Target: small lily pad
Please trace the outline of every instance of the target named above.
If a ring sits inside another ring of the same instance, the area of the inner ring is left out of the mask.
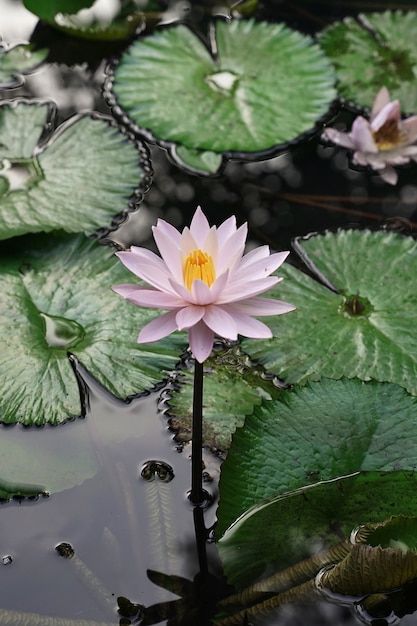
[[[272,378],[265,377],[262,368],[256,367],[236,348],[226,349],[205,361],[204,374],[204,395],[203,400],[204,410],[203,431],[205,444],[214,450],[225,451],[229,448],[231,436],[237,426],[242,426],[245,415],[252,412],[253,407],[261,403],[263,399],[270,399],[278,397],[279,391]],[[177,439],[184,442],[190,441],[192,428],[193,380],[193,372],[185,369],[177,380],[178,384],[177,390],[173,392],[168,404],[172,428],[178,432]]]
[[[99,228],[108,229],[129,212],[136,208],[141,196],[150,186],[151,169],[148,154],[143,146],[127,139],[113,124],[110,118],[96,114],[75,116],[60,126],[51,134],[56,112],[52,103],[24,100],[2,103],[0,107],[0,240],[31,232],[50,231],[55,229],[92,234]]]
[[[324,51],[334,64],[337,75],[339,92],[342,96],[363,106],[371,107],[376,94],[382,86],[388,87],[392,97],[400,100],[402,109],[410,113],[417,111],[417,94],[415,88],[415,79],[417,71],[417,52],[414,43],[417,36],[417,11],[387,11],[363,14],[356,19],[350,17],[341,22],[336,22],[323,31],[319,40]]]
[[[326,114],[335,95],[333,69],[320,49],[311,39],[280,24],[269,24],[250,20],[215,21],[208,46],[185,25],[177,25],[136,40],[122,57],[109,80],[107,91],[114,108],[121,107],[144,136],[167,147],[174,143],[193,151],[205,151],[243,158],[255,158],[269,151],[275,152],[308,131],[312,131]]]
[[[35,70],[37,66],[45,60],[49,51],[45,49],[35,50],[33,46],[29,44],[18,44],[7,48],[4,44],[0,44],[0,87],[18,87],[23,83],[22,75]]]
[[[28,425],[56,424],[83,413],[78,384],[67,353],[74,354],[99,383],[117,397],[124,398],[151,388],[166,377],[167,371],[173,369],[181,352],[186,346],[186,336],[177,334],[154,344],[138,345],[135,340],[141,327],[155,316],[155,311],[133,307],[110,290],[111,286],[129,281],[129,273],[110,250],[82,236],[56,235],[14,240],[2,249],[0,280],[1,301],[0,308],[0,327],[3,340],[0,362],[0,377],[2,381],[2,393],[0,401],[0,420],[5,423],[19,422]]]
[[[224,164],[223,154],[210,151],[204,151],[189,149],[184,146],[174,144],[170,150],[170,155],[175,164],[196,174],[209,176],[219,174],[223,168]]]
[[[272,296],[296,305],[296,310],[289,315],[265,318],[275,337],[270,340],[243,340],[242,347],[252,358],[258,360],[267,370],[280,376],[290,383],[294,383],[324,376],[337,379],[343,377],[393,382],[403,386],[412,394],[417,395],[417,337],[414,331],[417,321],[417,293],[412,287],[412,281],[417,272],[417,244],[414,239],[394,233],[348,230],[296,239],[296,249],[315,277],[315,279],[287,264],[280,268],[280,273],[285,279],[269,292]]]

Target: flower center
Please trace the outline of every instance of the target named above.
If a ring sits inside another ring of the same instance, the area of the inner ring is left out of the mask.
[[[394,148],[401,144],[405,139],[405,133],[402,133],[399,129],[396,121],[391,119],[381,126],[377,131],[373,132],[373,138],[379,150],[389,150]]]
[[[199,249],[196,249],[189,254],[185,260],[183,273],[185,286],[190,290],[193,282],[195,279],[201,280],[209,286],[214,282],[216,277],[214,265],[212,257],[205,252]]]

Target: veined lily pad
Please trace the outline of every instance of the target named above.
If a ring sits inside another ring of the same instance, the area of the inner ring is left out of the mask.
[[[173,143],[180,144],[189,150],[206,151],[244,158],[258,158],[285,146],[307,131],[311,131],[326,114],[335,95],[333,87],[333,70],[318,46],[308,37],[289,29],[284,24],[267,24],[250,19],[226,22],[218,20],[212,30],[209,47],[186,26],[178,25],[137,40],[122,57],[110,80],[112,92],[110,98],[114,106],[119,105],[148,139],[169,147]]]
[[[414,329],[417,322],[417,294],[412,285],[417,269],[417,243],[412,239],[393,233],[348,230],[296,239],[296,250],[319,280],[327,282],[328,287],[287,264],[278,271],[286,279],[269,292],[271,296],[293,303],[298,308],[289,315],[265,319],[275,335],[273,340],[243,340],[242,347],[251,357],[256,359],[268,370],[293,383],[322,376],[333,378],[348,377],[393,382],[403,386],[411,393],[417,395],[417,339]]]
[[[231,436],[237,426],[242,426],[245,415],[252,412],[254,406],[260,404],[262,400],[276,398],[279,392],[272,378],[265,378],[262,368],[256,367],[236,348],[226,349],[207,360],[204,367],[204,395],[203,399],[204,409],[203,431],[205,444],[216,450],[225,451],[229,448]],[[173,429],[178,431],[178,440],[183,441],[191,440],[192,422],[193,384],[193,372],[185,369],[178,380],[179,384],[178,390],[172,392],[169,402],[169,412]]]
[[[238,428],[221,472],[217,535],[221,537],[229,529],[220,544],[238,550],[239,568],[233,571],[233,583],[260,574],[272,560],[279,569],[306,557],[315,543],[315,550],[329,547],[360,524],[379,522],[392,515],[417,515],[417,504],[409,494],[416,486],[417,424],[417,400],[397,385],[351,380],[336,381],[323,379],[318,383],[311,383],[294,391],[282,391],[278,400],[262,403],[246,419],[244,428]],[[246,559],[243,543],[252,554]],[[256,531],[258,510],[262,511]],[[350,476],[339,483],[337,477]],[[239,535],[241,527],[245,538]]]
[[[0,107],[0,240],[30,232],[49,231],[56,229],[91,234],[98,228],[110,228],[115,215],[119,213],[119,220],[129,211],[135,209],[140,198],[140,191],[144,192],[149,188],[151,170],[147,152],[144,147],[128,140],[111,122],[110,118],[96,114],[75,116],[63,124],[51,135],[50,130],[54,123],[55,111],[52,104],[47,102],[18,100],[13,102],[4,102]]]
[[[185,335],[176,334],[155,344],[137,345],[136,339],[139,328],[156,316],[154,311],[133,307],[110,290],[112,285],[127,282],[129,274],[111,251],[82,236],[62,236],[15,239],[7,247],[3,245],[0,275],[0,326],[3,339],[0,361],[0,377],[2,388],[0,403],[0,420],[6,423],[20,422],[29,425],[55,424],[82,414],[78,385],[67,352],[72,353],[104,387],[117,396],[123,398],[151,388],[166,377],[166,371],[174,368],[179,355],[186,345]]]
[[[338,80],[338,89],[341,95],[364,106],[370,107],[379,89],[384,85],[389,89],[391,97],[400,99],[402,110],[412,113],[417,111],[417,93],[415,87],[415,82],[417,71],[417,53],[414,43],[417,36],[417,12],[387,11],[360,15],[358,19],[346,18],[343,22],[335,23],[324,30],[320,38],[320,45],[334,64]]]
[[[34,50],[32,45],[28,44],[21,44],[10,47],[6,47],[0,43],[0,85],[3,87],[17,87],[22,84],[22,74],[32,71],[41,63],[45,60],[48,54],[48,50],[44,49],[38,50]]]

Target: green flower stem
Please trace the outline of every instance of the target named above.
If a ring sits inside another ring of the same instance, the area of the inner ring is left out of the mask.
[[[192,426],[192,466],[191,489],[189,498],[192,504],[196,506],[203,504],[205,497],[202,485],[202,475],[203,461],[202,457],[203,439],[202,427],[203,413],[203,364],[195,360],[194,371],[193,413]]]

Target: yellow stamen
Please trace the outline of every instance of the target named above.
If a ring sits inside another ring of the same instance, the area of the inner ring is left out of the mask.
[[[216,275],[213,260],[211,256],[205,252],[199,249],[196,249],[189,254],[185,260],[183,272],[185,286],[191,291],[191,287],[194,280],[198,279],[201,280],[209,286],[215,281]]]
[[[389,150],[394,148],[402,144],[406,138],[405,133],[400,131],[396,121],[391,119],[386,122],[378,130],[373,132],[373,138],[379,150]]]

